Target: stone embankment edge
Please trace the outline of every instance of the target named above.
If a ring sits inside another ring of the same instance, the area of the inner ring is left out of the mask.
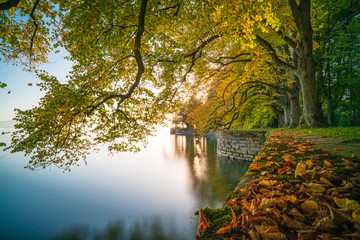
[[[248,169],[245,173],[241,178],[237,185],[233,191],[229,193],[225,200],[225,202],[233,198],[233,195],[237,195],[241,194],[241,189],[245,189],[247,187],[249,183],[255,180],[261,176],[260,173],[261,172],[255,172]],[[261,154],[261,152],[264,148],[266,144],[271,132],[273,132],[270,130],[266,132],[265,136],[265,140],[258,152],[256,156],[255,155],[253,159],[254,159]],[[253,161],[254,160],[250,161],[253,162]]]

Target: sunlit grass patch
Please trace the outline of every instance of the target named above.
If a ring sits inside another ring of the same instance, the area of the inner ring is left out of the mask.
[[[297,129],[292,129],[292,131],[299,132],[309,135],[314,136],[328,137],[335,138],[357,139],[360,139],[360,127],[328,127],[326,128],[317,128]]]

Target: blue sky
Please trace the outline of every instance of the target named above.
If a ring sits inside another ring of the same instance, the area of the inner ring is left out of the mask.
[[[35,106],[44,93],[40,91],[36,85],[39,81],[36,77],[34,73],[23,71],[20,67],[0,61],[0,82],[3,82],[7,84],[7,90],[0,89],[0,121],[6,121],[11,120],[14,116],[14,108],[19,108],[23,110],[28,109]],[[67,75],[71,68],[71,62],[64,59],[65,54],[65,50],[64,50],[57,54],[51,53],[49,56],[49,62],[40,66],[40,69],[44,69],[50,74],[57,77],[61,81],[65,81]],[[32,83],[34,86],[28,86],[28,83]],[[12,92],[7,95],[8,89]]]

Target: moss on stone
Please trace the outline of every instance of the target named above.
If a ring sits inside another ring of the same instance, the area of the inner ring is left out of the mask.
[[[217,209],[210,208],[206,208],[202,209],[202,211],[210,227],[206,229],[204,233],[201,235],[196,236],[196,239],[203,240],[214,240],[223,239],[220,236],[215,234],[217,230],[225,226],[231,222],[232,218],[232,214],[230,206],[225,208]],[[234,208],[232,208],[237,216],[241,214],[242,210],[239,208],[232,207]],[[198,216],[198,211],[194,214]]]

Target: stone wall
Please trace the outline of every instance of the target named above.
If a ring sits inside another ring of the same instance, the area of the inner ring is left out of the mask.
[[[217,150],[218,154],[222,157],[252,161],[253,159],[261,148],[266,139],[265,137],[266,131],[246,131],[241,130],[237,131],[223,131],[219,132],[217,140]]]

